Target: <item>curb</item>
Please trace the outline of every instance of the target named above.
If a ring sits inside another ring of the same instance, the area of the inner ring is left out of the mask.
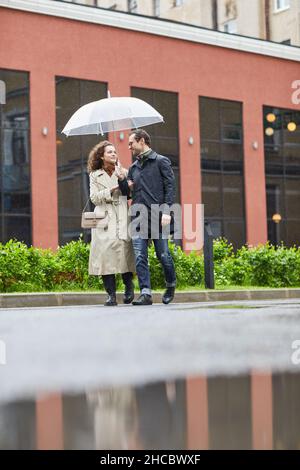
[[[30,293],[0,294],[0,308],[37,307],[47,307],[52,306],[56,307],[65,306],[88,305],[102,305],[106,298],[106,293],[67,293],[58,293],[52,292],[50,293]],[[252,290],[214,291],[195,291],[177,292],[173,303],[207,302],[214,301],[271,300],[300,299],[300,288],[298,289],[284,289]],[[161,298],[162,294],[153,292],[153,299],[154,303],[161,303]],[[117,294],[118,302],[122,304],[122,293]]]

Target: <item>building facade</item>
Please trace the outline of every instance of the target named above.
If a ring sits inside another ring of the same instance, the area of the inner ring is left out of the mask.
[[[205,0],[89,0],[65,0],[98,7],[166,19],[240,35],[258,38],[292,45],[300,46],[300,0],[250,0]]]
[[[86,165],[89,149],[100,140],[97,136],[65,137],[60,133],[69,117],[81,105],[107,96],[108,89],[113,96],[136,96],[153,105],[165,118],[165,125],[149,126],[154,148],[171,159],[177,182],[176,201],[194,208],[203,202],[206,219],[210,222],[215,236],[224,236],[237,247],[246,242],[252,245],[270,240],[274,243],[300,244],[300,94],[299,71],[300,49],[191,27],[113,11],[48,0],[11,0],[2,2],[0,10],[1,20],[0,80],[6,85],[6,103],[0,105],[1,152],[1,242],[14,237],[33,245],[52,248],[79,237],[81,213],[89,193]],[[129,167],[132,159],[127,146],[127,134],[117,133],[116,142],[122,164]],[[183,246],[193,248],[193,238],[185,236]]]

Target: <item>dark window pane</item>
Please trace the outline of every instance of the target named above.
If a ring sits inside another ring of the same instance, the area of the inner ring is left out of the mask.
[[[56,77],[56,88],[57,150],[58,196],[59,222],[59,235],[60,245],[73,239],[77,239],[82,231],[80,226],[81,212],[89,196],[89,180],[86,169],[87,161],[90,150],[103,138],[95,135],[77,136],[67,138],[60,132],[73,113],[81,106],[89,102],[101,99],[107,97],[107,89],[106,84],[98,82],[60,77]]]
[[[80,97],[80,81],[75,79],[66,78],[60,77],[56,77],[56,120],[57,128],[58,132],[61,132],[67,122],[75,111],[79,108],[81,104]]]
[[[235,102],[231,101],[227,101],[223,100],[225,101],[220,101],[220,109],[221,115],[222,125],[231,126],[235,126],[241,129],[241,124],[242,120],[241,109],[240,103]]]
[[[300,146],[286,146],[284,149],[284,155],[286,167],[286,171],[290,171],[288,172],[291,173],[299,175],[300,173],[300,152],[299,150]]]
[[[230,161],[239,162],[240,164],[241,170],[243,166],[243,164],[242,166],[243,160],[243,149],[242,145],[229,143],[223,143],[221,147],[222,157],[223,160]]]
[[[178,119],[178,97],[177,93],[143,88],[131,87],[131,95],[146,102],[155,108],[164,118],[165,123],[148,126],[145,128],[151,137],[151,147],[159,153],[168,157],[172,161],[173,171],[175,168],[179,169],[179,142]],[[180,193],[179,188],[179,170],[177,174],[176,202],[179,202]]]
[[[31,195],[30,154],[29,111],[29,74],[24,72],[18,72],[10,70],[0,70],[0,80],[4,80],[6,87],[6,104],[0,106],[0,223],[1,227],[0,232],[1,241],[5,243],[11,238],[16,238],[30,245],[31,243]],[[9,218],[8,214],[15,214]],[[24,214],[26,217],[17,217]]]
[[[251,402],[251,378],[247,376],[239,377],[215,377],[207,379],[208,395],[209,441],[211,450],[232,449],[251,449],[252,443]]]
[[[204,205],[204,217],[214,224],[213,232],[215,236],[224,236],[237,247],[245,243],[245,225],[243,159],[242,130],[242,108],[241,103],[207,98],[200,98],[200,128],[202,183],[202,201]],[[233,226],[225,222],[225,218],[235,218]]]
[[[287,225],[287,233],[286,238],[287,236],[287,242],[286,242],[288,246],[292,246],[295,245],[299,247],[300,245],[299,239],[300,227],[300,219],[296,220],[289,220],[288,224]],[[299,219],[299,214],[298,217]]]
[[[282,147],[278,146],[265,146],[265,159],[266,161],[270,161],[272,163],[282,164],[283,153],[282,152]]]
[[[234,217],[243,218],[244,214],[244,206],[243,183],[243,179],[241,175],[233,173],[227,173],[223,175],[223,191],[224,213],[224,217]]]
[[[202,174],[202,191],[204,207],[204,217],[218,217],[222,212],[222,186],[221,175],[217,173],[206,173],[208,172]]]
[[[283,115],[283,140],[284,144],[289,145],[295,146],[299,148],[300,144],[300,112],[286,110]]]
[[[283,181],[279,178],[268,178],[267,181],[266,191],[267,201],[267,215],[271,220],[274,214],[280,214],[282,217],[285,212],[284,203],[284,190]]]
[[[268,234],[269,240],[276,244],[282,241],[287,245],[300,244],[299,224],[300,220],[300,136],[300,112],[278,108],[264,107],[265,149],[265,164],[267,203],[268,225]],[[274,128],[275,137],[271,139],[266,135],[266,129]],[[280,214],[282,220],[277,225],[272,219],[273,214]],[[270,140],[277,140],[280,145],[274,145],[270,146]]]
[[[1,127],[20,128],[29,128],[29,75],[25,72],[19,72],[1,69],[0,72],[0,80],[4,81],[6,86],[6,104],[1,105]]]
[[[200,103],[200,117],[201,135],[201,139],[206,140],[213,140],[220,141],[220,119],[219,100],[208,98],[201,98]]]
[[[210,219],[210,218],[205,216],[205,212],[204,215],[207,221],[209,222],[212,232],[214,238],[218,238],[224,236],[223,224],[222,220],[220,220]]]
[[[242,140],[242,135],[241,130],[239,127],[235,126],[223,125],[222,128],[222,141],[234,141],[241,142]]]
[[[30,191],[30,172],[29,149],[29,131],[10,129],[3,129],[1,135],[2,172],[3,176],[1,186],[2,190],[9,191]]]
[[[300,180],[299,175],[294,178],[286,175],[285,184],[286,208],[286,215],[287,219],[298,218],[300,221]],[[299,239],[300,241],[300,236]]]
[[[264,107],[264,137],[266,146],[270,145],[275,146],[282,145],[282,115],[279,109],[275,108],[268,107]]]
[[[216,171],[216,170],[220,171],[221,169],[221,152],[220,143],[204,142],[201,146],[201,152],[202,170],[209,170]]]
[[[224,237],[233,244],[234,248],[236,249],[243,245],[245,242],[245,236],[246,238],[245,229],[245,225],[243,222],[237,221],[225,221],[224,224]]]
[[[4,193],[3,198],[3,212],[7,214],[8,213],[23,214],[30,214],[31,203],[30,198],[30,193],[25,193],[20,192],[18,193]]]
[[[25,243],[30,246],[31,242],[31,222],[29,217],[4,217],[3,230],[3,242],[6,243],[10,239],[14,238]]]
[[[60,244],[62,245],[69,242],[73,240],[78,240],[78,239],[83,231],[84,230],[80,227],[81,219],[81,215],[79,210],[77,216],[71,216],[65,215],[59,218],[60,234]]]

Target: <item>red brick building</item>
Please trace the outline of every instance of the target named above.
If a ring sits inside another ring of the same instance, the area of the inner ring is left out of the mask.
[[[89,7],[49,0],[2,0],[0,6],[0,79],[6,84],[6,104],[0,105],[1,147],[1,203],[0,234],[2,242],[14,236],[34,245],[53,248],[80,235],[80,213],[88,196],[88,178],[86,172],[86,161],[89,149],[99,140],[97,136],[64,138],[61,131],[69,117],[80,105],[106,96],[108,88],[113,96],[138,96],[154,105],[165,118],[166,124],[148,127],[153,139],[153,148],[171,158],[177,180],[177,200],[184,204],[204,203],[206,217],[211,223],[215,236],[224,235],[237,246],[243,243],[257,244],[268,239],[276,243],[283,241],[289,245],[300,242],[300,96],[297,88],[300,84],[299,48],[174,23]],[[132,162],[127,146],[127,135],[116,135],[120,159],[125,167]],[[278,213],[282,220],[276,224],[272,218]]]

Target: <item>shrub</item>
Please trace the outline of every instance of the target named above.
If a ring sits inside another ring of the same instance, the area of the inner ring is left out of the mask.
[[[16,240],[11,240],[4,244],[0,244],[0,292],[33,292],[50,291],[103,289],[102,277],[96,276],[89,276],[88,271],[88,265],[90,245],[85,243],[81,238],[58,248],[55,252],[26,245]],[[231,285],[242,286],[289,287],[300,286],[300,247],[288,248],[284,246],[275,247],[268,243],[254,247],[243,246],[235,252],[231,243],[222,237],[214,241],[214,258],[215,280],[216,286],[227,286]],[[170,242],[170,251],[174,261],[177,278],[177,284],[180,289],[189,286],[204,286],[204,255],[195,252],[185,253],[180,247]],[[152,287],[163,289],[165,285],[162,267],[157,258],[152,243],[149,249],[149,261]],[[117,288],[124,288],[119,274],[117,278]]]

